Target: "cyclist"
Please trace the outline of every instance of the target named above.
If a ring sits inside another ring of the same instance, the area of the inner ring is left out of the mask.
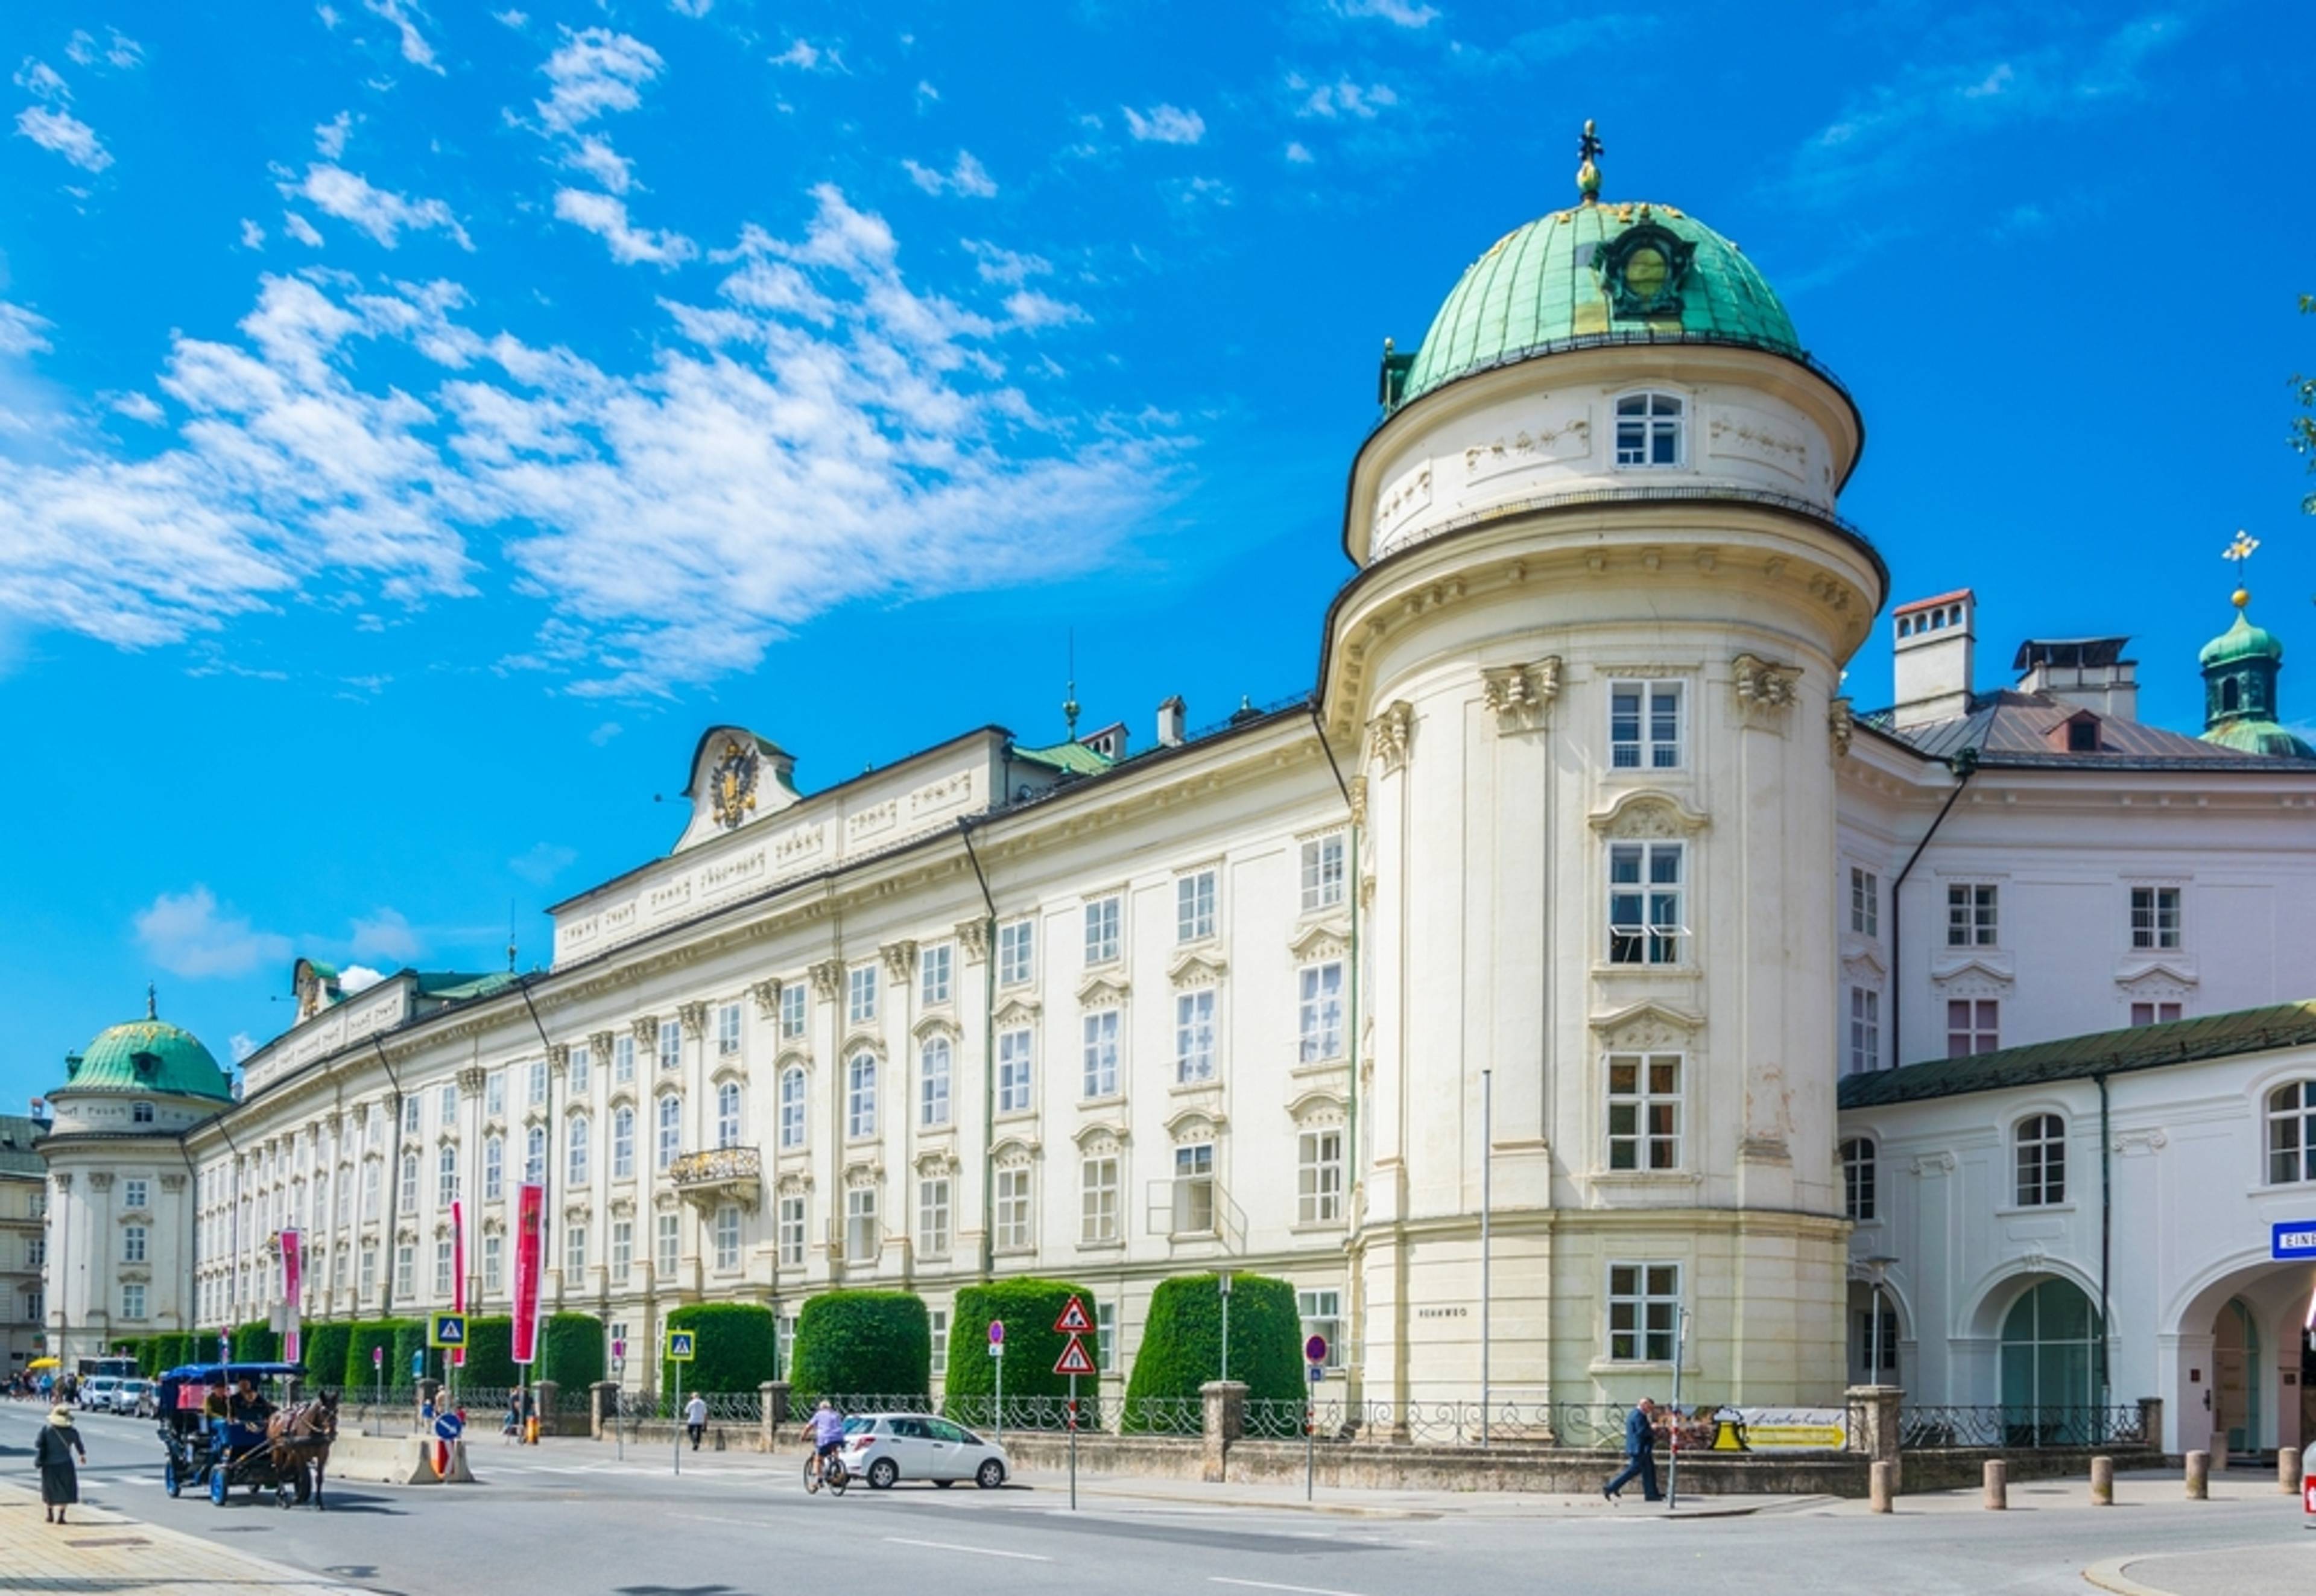
[[[828,1462],[842,1446],[844,1433],[844,1421],[834,1408],[832,1401],[824,1397],[807,1424],[807,1431],[815,1449],[815,1479],[825,1478]]]

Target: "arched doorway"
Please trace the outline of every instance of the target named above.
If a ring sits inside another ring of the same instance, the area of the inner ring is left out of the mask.
[[[2215,1438],[2222,1437],[2230,1453],[2240,1456],[2260,1449],[2260,1340],[2256,1315],[2241,1297],[2232,1297],[2220,1308],[2214,1326],[2214,1427]]]
[[[2000,1378],[2006,1427],[2011,1445],[2094,1445],[2106,1440],[2104,1336],[2096,1309],[2086,1294],[2069,1280],[2046,1278],[2022,1295],[2006,1315],[2000,1337]]]

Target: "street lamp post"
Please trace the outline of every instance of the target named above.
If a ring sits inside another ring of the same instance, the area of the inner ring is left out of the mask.
[[[1221,1306],[1221,1346],[1219,1380],[1226,1382],[1228,1378],[1228,1354],[1229,1309],[1232,1287],[1231,1272],[1225,1270],[1218,1275],[1218,1287]]]

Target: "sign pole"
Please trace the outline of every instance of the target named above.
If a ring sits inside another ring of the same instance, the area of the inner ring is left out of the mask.
[[[1218,1275],[1218,1288],[1220,1297],[1221,1345],[1218,1381],[1228,1381],[1229,1311],[1231,1290],[1231,1276],[1226,1269]]]
[[[1685,1307],[1679,1310],[1676,1329],[1675,1357],[1672,1381],[1670,1439],[1667,1498],[1668,1512],[1676,1510],[1678,1503],[1678,1472],[1681,1430],[1680,1390],[1682,1364],[1685,1360],[1685,1338],[1689,1312]]]
[[[1077,1435],[1078,1430],[1077,1377],[1073,1372],[1069,1378],[1070,1499],[1071,1511],[1077,1511]]]
[[[681,1384],[681,1361],[675,1361],[673,1365],[673,1414],[675,1418],[673,1450],[673,1473],[680,1477],[683,1440]]]
[[[994,1435],[1001,1447],[1002,1440],[1002,1378],[1003,1361],[1002,1339],[992,1342],[992,1355],[995,1360],[994,1379]]]

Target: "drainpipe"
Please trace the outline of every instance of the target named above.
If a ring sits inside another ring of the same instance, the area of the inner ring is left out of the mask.
[[[2112,1339],[2109,1293],[2112,1229],[2112,1192],[2110,1137],[2110,1102],[2108,1075],[2105,1071],[2093,1075],[2099,1095],[2099,1122],[2101,1193],[2099,1368],[2100,1404],[2103,1410],[2108,1405],[2112,1390],[2108,1351]],[[2099,1436],[2104,1440],[2104,1417]]]
[[[1977,749],[1965,746],[1947,762],[1956,782],[1945,803],[1893,882],[1890,908],[1892,932],[1891,1028],[1893,1067],[1902,1062],[1902,996],[1905,987],[1902,961],[1902,917],[1900,912],[1900,895],[1906,879],[1954,807],[1979,764]]]
[[[993,1279],[993,1133],[996,1066],[994,1015],[997,947],[997,912],[988,881],[970,837],[970,816],[958,820],[959,834],[987,910],[984,923],[984,1125],[983,1176],[981,1197],[981,1278],[985,1282]]]

